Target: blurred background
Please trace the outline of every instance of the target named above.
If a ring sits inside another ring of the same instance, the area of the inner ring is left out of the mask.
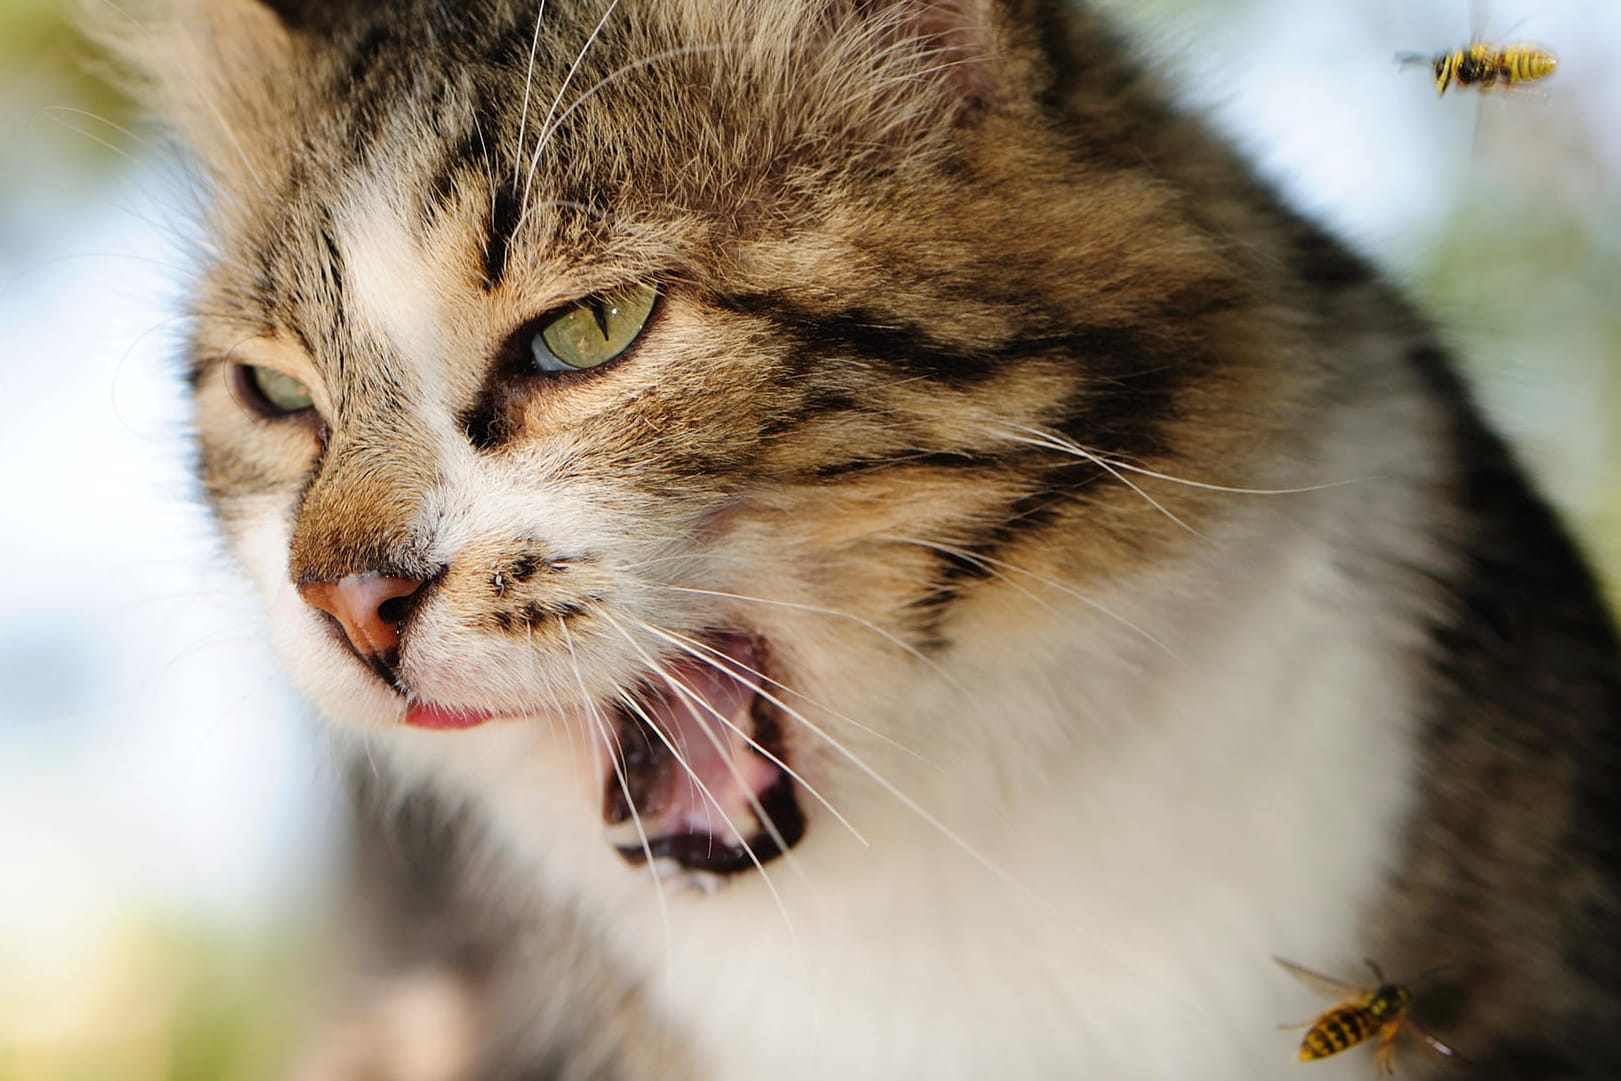
[[[0,1080],[232,1081],[273,1077],[306,992],[337,832],[329,762],[318,732],[279,682],[251,596],[220,557],[186,470],[185,417],[173,358],[195,194],[173,156],[103,80],[68,26],[61,0],[0,0],[0,587]],[[1481,395],[1616,583],[1621,553],[1621,297],[1621,4],[1596,0],[1106,0],[1187,101],[1208,112],[1293,199],[1407,286],[1465,358]],[[1437,96],[1428,69],[1398,69],[1393,53],[1455,49],[1472,36],[1548,44],[1562,63],[1543,94]]]

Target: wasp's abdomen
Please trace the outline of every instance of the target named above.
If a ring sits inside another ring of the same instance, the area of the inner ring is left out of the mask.
[[[1549,76],[1557,67],[1557,59],[1550,51],[1530,46],[1506,47],[1500,55],[1500,65],[1505,81],[1511,83],[1535,81]]]
[[[1302,1042],[1299,1055],[1300,1060],[1313,1060],[1328,1057],[1364,1042],[1375,1034],[1381,1025],[1379,1019],[1364,1005],[1338,1007],[1322,1015],[1307,1033]]]

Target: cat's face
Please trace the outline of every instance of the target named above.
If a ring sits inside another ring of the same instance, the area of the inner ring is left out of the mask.
[[[367,728],[565,725],[615,846],[701,870],[738,871],[796,841],[835,802],[924,753],[936,765],[962,752],[991,772],[1039,753],[1012,702],[1022,662],[1078,613],[1101,650],[1133,636],[1127,620],[1100,617],[1091,599],[1177,551],[1205,509],[1188,491],[1148,501],[1121,466],[1176,472],[1189,459],[1212,481],[1256,448],[1268,411],[1225,319],[1245,302],[1221,255],[1139,171],[1088,156],[1085,137],[1042,106],[1056,92],[1035,20],[989,5],[636,2],[498,3],[275,14],[250,0],[215,0],[187,13],[195,62],[167,92],[219,192],[197,304],[193,362],[204,481],[237,552],[267,596],[277,643],[298,683],[337,724]],[[1222,416],[1243,413],[1243,438]]]

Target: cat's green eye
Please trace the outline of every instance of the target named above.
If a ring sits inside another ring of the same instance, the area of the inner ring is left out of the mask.
[[[564,372],[595,368],[616,358],[634,342],[650,318],[658,297],[658,290],[650,285],[637,285],[628,288],[587,298],[553,314],[540,324],[529,343],[530,354],[536,367],[543,372]]]
[[[304,383],[275,369],[254,365],[245,365],[240,368],[240,376],[250,397],[262,411],[272,415],[297,413],[312,407],[314,403],[311,391]]]

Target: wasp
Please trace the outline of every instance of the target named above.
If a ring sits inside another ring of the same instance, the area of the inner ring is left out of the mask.
[[[1393,1075],[1395,1042],[1404,1026],[1418,1035],[1440,1054],[1450,1057],[1457,1055],[1453,1049],[1419,1027],[1407,1017],[1413,996],[1410,986],[1387,980],[1376,963],[1371,960],[1366,961],[1375,978],[1375,986],[1369,988],[1334,979],[1280,958],[1273,958],[1281,967],[1307,984],[1326,993],[1341,996],[1341,1000],[1311,1020],[1281,1027],[1287,1029],[1309,1027],[1299,1048],[1299,1060],[1310,1061],[1329,1057],[1378,1037],[1375,1059],[1376,1070],[1381,1075]],[[1433,969],[1414,980],[1414,985],[1440,970]]]
[[[1461,88],[1472,88],[1482,91],[1500,87],[1506,89],[1541,80],[1552,74],[1558,66],[1558,59],[1549,48],[1534,44],[1495,45],[1476,40],[1456,50],[1431,56],[1419,53],[1398,53],[1395,59],[1404,66],[1423,65],[1432,67],[1438,92],[1443,94],[1454,84]]]

